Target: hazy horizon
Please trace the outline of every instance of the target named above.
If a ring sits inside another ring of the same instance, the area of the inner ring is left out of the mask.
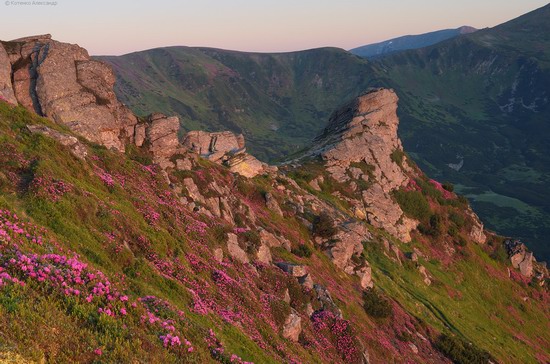
[[[147,49],[169,46],[201,46],[251,52],[287,52],[328,46],[349,49],[405,35],[411,35],[464,26],[472,26],[478,29],[495,26],[545,5],[547,1],[529,0],[504,4],[495,0],[478,1],[468,0],[461,3],[445,4],[432,0],[418,1],[414,3],[403,0],[372,4],[358,0],[347,0],[338,2],[303,0],[299,3],[288,0],[257,2],[249,0],[237,0],[231,3],[211,0],[190,4],[161,0],[154,3],[138,0],[134,1],[122,0],[113,5],[107,1],[59,0],[53,5],[32,5],[32,2],[6,1],[1,6],[0,39],[9,40],[31,35],[49,33],[57,40],[78,44],[94,55],[119,55]]]

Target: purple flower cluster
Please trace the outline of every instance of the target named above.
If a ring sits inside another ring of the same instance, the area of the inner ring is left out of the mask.
[[[184,338],[180,339],[180,335],[176,335],[176,321],[172,318],[167,318],[170,316],[180,319],[185,315],[182,311],[175,311],[169,303],[154,296],[147,296],[139,299],[145,308],[147,313],[141,317],[141,322],[156,327],[157,330],[161,330],[164,332],[158,336],[165,348],[178,347],[182,347],[182,340],[188,353],[193,352],[194,349],[190,341]]]
[[[94,171],[95,173],[106,186],[110,188],[114,187],[115,181],[115,180],[111,174],[107,172],[103,169],[97,166],[94,166]]]
[[[54,202],[58,201],[67,193],[71,192],[74,188],[72,184],[46,176],[39,176],[34,178],[30,185],[30,190],[34,192],[39,197],[48,199]]]
[[[325,338],[332,341],[332,345],[341,356],[345,362],[355,362],[359,354],[357,347],[357,341],[351,329],[349,321],[337,317],[333,312],[325,310],[314,312],[311,318],[314,327],[317,332],[328,332]]]

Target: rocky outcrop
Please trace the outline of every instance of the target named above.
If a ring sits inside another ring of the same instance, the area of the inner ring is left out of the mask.
[[[36,134],[40,134],[51,138],[57,141],[61,144],[69,148],[70,152],[75,156],[80,159],[84,159],[88,155],[88,151],[86,146],[77,139],[76,137],[62,133],[45,126],[41,125],[28,125],[27,128],[31,133]]]
[[[527,278],[530,278],[536,282],[541,286],[545,285],[549,276],[549,272],[547,267],[546,262],[537,262],[534,256],[520,240],[507,239],[504,243],[504,245],[513,268],[519,269],[521,275]]]
[[[156,113],[151,115],[143,122],[138,123],[136,116],[117,100],[114,90],[115,77],[111,67],[102,62],[91,59],[86,50],[77,45],[53,41],[50,35],[40,35],[0,43],[0,98],[12,104],[19,103],[29,110],[67,126],[73,131],[91,141],[124,152],[126,143],[133,143],[139,147],[146,147],[153,157],[153,161],[165,169],[169,168],[190,169],[189,159],[183,158],[171,160],[181,154],[188,152],[204,157],[214,162],[226,165],[233,172],[248,177],[277,170],[246,153],[244,137],[227,131],[214,133],[195,131],[189,132],[184,138],[182,146],[178,141],[179,119]]]
[[[44,35],[19,39],[3,43],[9,58],[13,82],[12,87],[18,102],[28,109],[53,120],[58,123],[66,125],[72,130],[89,140],[120,151],[124,151],[124,140],[132,138],[137,118],[117,100],[113,90],[115,77],[110,67],[101,62],[91,59],[86,50],[77,45],[53,41],[49,35]],[[0,69],[6,69],[6,59],[0,55]]]
[[[505,246],[512,265],[514,268],[519,269],[522,275],[526,277],[531,277],[533,274],[533,267],[534,257],[532,253],[528,251],[526,246],[521,241],[517,240],[512,240],[510,239],[505,242]]]
[[[4,100],[12,104],[17,104],[17,100],[14,93],[12,85],[11,76],[11,63],[8,55],[2,43],[0,41],[0,99]]]
[[[242,134],[236,135],[229,131],[212,133],[201,131],[191,131],[185,135],[183,142],[183,146],[187,149],[209,160],[226,166],[233,172],[244,176],[250,178],[259,174],[276,171],[276,167],[272,167],[260,161],[246,152],[244,138]]]
[[[486,242],[487,238],[484,232],[484,226],[477,215],[473,211],[469,206],[466,212],[468,216],[470,216],[472,223],[471,229],[469,233],[469,237],[475,242],[479,244],[483,244]]]
[[[360,185],[354,181],[362,180],[362,184],[368,183],[369,187],[362,191],[362,200],[367,221],[377,227],[382,228],[401,240],[410,241],[410,232],[417,227],[417,222],[406,217],[399,206],[391,197],[391,192],[408,184],[409,178],[406,172],[410,172],[397,132],[399,121],[396,114],[398,97],[391,89],[375,89],[369,91],[341,108],[332,115],[325,130],[315,141],[314,147],[307,153],[305,157],[321,156],[330,175],[338,182]],[[363,170],[355,165],[365,166]]]
[[[175,117],[168,117],[159,113],[154,113],[149,116],[145,125],[140,124],[135,130],[135,141],[143,145],[143,142],[145,142],[149,151],[153,156],[153,162],[159,164],[164,169],[169,167],[174,168],[175,164],[169,159],[173,156],[176,155],[181,148],[178,138],[178,132],[180,128],[179,118]]]

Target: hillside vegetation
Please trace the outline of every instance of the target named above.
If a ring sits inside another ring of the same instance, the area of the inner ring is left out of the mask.
[[[339,271],[314,242],[315,234],[304,226],[307,217],[313,221],[315,216],[307,205],[302,213],[295,209],[296,198],[311,193],[330,210],[349,217],[350,212],[333,193],[340,187],[329,179],[321,192],[310,188],[307,181],[317,173],[312,169],[294,170],[295,181],[281,176],[261,175],[249,180],[230,173],[226,168],[199,158],[191,170],[170,172],[171,184],[183,185],[184,178],[192,178],[204,196],[219,196],[215,185],[233,186],[232,192],[242,203],[242,209],[234,210],[236,226],[181,203],[181,197],[190,197],[189,191],[171,188],[159,167],[150,164],[150,155],[130,145],[124,154],[80,140],[89,153],[83,160],[74,156],[68,148],[46,136],[30,133],[26,125],[44,125],[70,136],[69,130],[0,100],[0,359],[39,362],[132,362],[195,363],[364,362],[366,354],[372,363],[405,362],[488,362],[490,357],[502,363],[532,363],[549,361],[548,294],[545,288],[530,284],[508,265],[499,237],[492,236],[486,245],[477,245],[463,235],[468,219],[464,214],[464,202],[449,202],[445,194],[421,177],[418,190],[441,223],[430,225],[435,231],[416,232],[408,245],[369,225],[365,225],[373,237],[364,243],[360,256],[371,264],[376,293],[360,289],[358,278]],[[241,263],[228,252],[227,233],[236,234],[241,248],[250,258],[257,255],[260,227],[289,241],[294,252],[308,251],[312,254],[292,253],[281,247],[271,249],[274,262],[293,262],[307,267],[315,283],[325,286],[343,317],[334,310],[323,309],[316,293],[279,267],[252,259],[250,263]],[[282,334],[290,313],[301,318],[301,333],[295,342]],[[282,216],[266,207],[265,197],[267,192],[280,204]],[[418,261],[406,257],[415,252]]]

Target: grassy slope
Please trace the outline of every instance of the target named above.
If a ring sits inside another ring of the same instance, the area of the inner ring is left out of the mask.
[[[133,161],[91,145],[91,157],[84,161],[77,160],[64,148],[47,138],[29,135],[23,128],[27,123],[43,123],[59,128],[22,110],[0,103],[1,156],[0,207],[17,213],[22,221],[31,221],[47,229],[37,228],[45,243],[38,245],[20,236],[20,249],[25,252],[65,254],[70,257],[73,251],[92,268],[102,270],[120,293],[130,296],[128,303],[116,302],[114,307],[127,307],[128,315],[111,318],[96,311],[109,303],[100,297],[88,304],[82,297],[64,295],[55,285],[28,279],[25,287],[9,284],[0,288],[0,326],[10,330],[0,330],[0,352],[18,352],[26,357],[56,362],[129,361],[138,358],[161,362],[214,362],[204,339],[212,328],[228,353],[235,353],[244,359],[264,363],[300,358],[303,362],[338,361],[329,347],[319,347],[311,324],[304,322],[308,348],[290,342],[273,333],[269,323],[276,320],[268,310],[258,306],[262,294],[281,295],[275,287],[287,279],[274,268],[261,269],[259,278],[239,264],[216,265],[211,254],[212,247],[219,244],[220,222],[210,222],[205,232],[200,232],[200,216],[187,213],[165,193],[167,187],[162,180]],[[534,362],[548,351],[548,308],[534,290],[507,278],[503,264],[493,260],[479,247],[469,244],[467,258],[452,259],[452,264],[443,264],[433,260],[424,263],[437,282],[433,287],[425,287],[415,267],[408,263],[401,266],[380,249],[384,233],[373,231],[378,238],[366,244],[365,255],[372,265],[377,285],[402,308],[419,318],[415,324],[461,335],[492,354],[503,363]],[[299,258],[285,251],[274,251],[276,257],[309,265],[316,281],[326,285],[367,346],[374,362],[403,362],[412,355],[406,342],[423,343],[417,338],[407,337],[399,317],[410,317],[404,313],[389,321],[370,319],[363,310],[356,279],[335,270],[325,255],[316,250],[311,258]],[[144,324],[140,321],[147,306],[137,299],[151,295],[169,301],[170,307],[155,303],[157,316],[174,320],[177,334],[193,343],[194,351],[189,353],[179,347],[164,349],[158,335],[167,333],[157,324]],[[263,207],[250,203],[264,226],[277,229],[296,242],[295,231],[302,231],[294,219],[282,219],[266,213]],[[73,186],[56,201],[51,200],[52,189],[44,190],[28,182],[39,177],[51,181],[63,181]],[[199,294],[206,300],[212,300],[214,309],[207,315],[198,314],[194,308],[195,300],[188,288],[200,291],[200,287],[211,287]],[[242,283],[230,289],[213,281],[211,273],[220,268]],[[221,319],[221,308],[241,313],[240,325],[234,325]],[[200,175],[230,178],[223,169],[205,164]],[[112,185],[98,177],[98,166],[115,179]],[[425,251],[438,251],[437,243],[433,248],[419,237],[418,247]],[[247,189],[264,189],[268,180],[258,179]],[[4,240],[0,245],[3,255],[11,245]],[[395,241],[407,252],[412,247]],[[98,347],[103,351],[101,357],[94,352]],[[149,207],[160,214],[156,219]],[[524,303],[522,297],[532,297]],[[132,309],[131,302],[139,304]]]

